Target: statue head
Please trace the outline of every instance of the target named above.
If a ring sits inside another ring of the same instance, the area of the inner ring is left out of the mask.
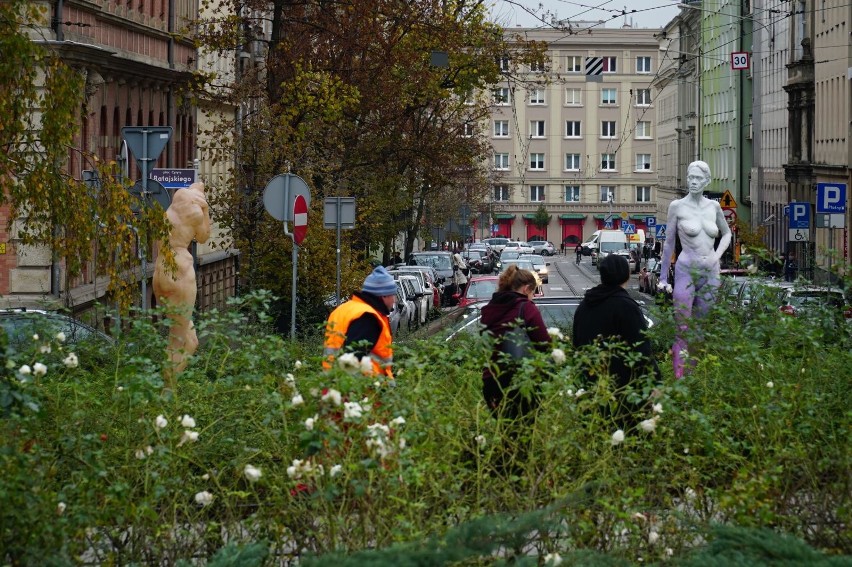
[[[701,194],[710,181],[711,177],[709,165],[703,161],[695,161],[690,163],[687,169],[687,187],[690,194]]]

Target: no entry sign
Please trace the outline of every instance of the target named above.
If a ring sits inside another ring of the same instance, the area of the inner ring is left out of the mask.
[[[302,195],[296,195],[294,202],[294,217],[294,231],[293,229],[294,240],[297,245],[301,245],[306,235],[307,230],[308,214],[307,204],[306,201]]]

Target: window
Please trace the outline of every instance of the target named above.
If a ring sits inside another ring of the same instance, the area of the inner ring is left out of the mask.
[[[651,202],[651,186],[636,186],[636,202]]]
[[[603,69],[602,73],[616,73],[617,66],[616,61],[617,57],[602,57]]]
[[[545,170],[545,153],[530,153],[530,170]]]
[[[564,187],[565,191],[565,202],[580,202],[580,186],[571,186],[567,185]]]
[[[577,106],[582,105],[581,89],[577,88],[566,88],[566,95],[565,104]]]
[[[636,154],[636,171],[651,171],[651,154]]]
[[[614,153],[606,153],[601,155],[601,171],[616,171],[616,162]]]
[[[545,120],[534,120],[530,122],[530,137],[535,138],[545,138]]]
[[[493,133],[494,137],[509,137],[509,120],[495,120]]]
[[[583,56],[567,56],[566,61],[566,72],[571,73],[581,73],[583,68]]]
[[[651,125],[650,121],[640,121],[636,123],[635,138],[642,138],[647,139],[651,138]]]
[[[500,105],[508,105],[510,102],[510,89],[507,87],[498,87],[493,90],[494,99],[494,103]]]
[[[615,127],[616,125],[615,121],[601,121],[601,138],[614,138],[616,135],[616,131]]]
[[[647,74],[651,73],[651,56],[641,56],[636,58],[636,72],[639,74]]]
[[[497,64],[500,72],[507,73],[510,69],[510,60],[507,54],[497,58]]]
[[[541,58],[535,60],[530,63],[530,72],[536,72],[541,73],[547,70],[547,56],[541,56]]]
[[[600,202],[604,203],[615,202],[615,186],[600,186]]]
[[[466,137],[472,137],[475,133],[475,127],[473,123],[464,123],[463,128],[463,136]]]
[[[509,159],[509,153],[494,153],[494,168],[497,170],[510,170]]]
[[[540,88],[536,88],[529,91],[529,105],[545,105],[545,90]]]
[[[545,186],[541,185],[531,185],[530,188],[530,202],[545,202]]]
[[[494,201],[504,202],[505,201],[509,201],[509,187],[505,185],[495,185],[494,188]]]
[[[606,105],[612,105],[616,104],[616,89],[612,88],[602,88],[601,91],[601,104]]]
[[[650,89],[638,89],[636,92],[636,104],[639,106],[649,106],[651,103],[651,93]]]
[[[573,153],[565,153],[565,171],[579,171],[581,168],[581,155]]]
[[[581,121],[566,121],[566,131],[565,136],[569,138],[577,138],[581,137]]]

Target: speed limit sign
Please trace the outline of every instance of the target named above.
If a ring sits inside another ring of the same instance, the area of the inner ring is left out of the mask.
[[[745,70],[749,69],[750,65],[749,54],[748,52],[732,52],[731,57],[731,66],[733,70]]]

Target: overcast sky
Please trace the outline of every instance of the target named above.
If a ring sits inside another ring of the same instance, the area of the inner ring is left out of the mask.
[[[544,25],[541,20],[549,22],[554,14],[559,20],[588,20],[593,21],[606,20],[608,28],[619,27],[625,23],[625,18],[619,14],[623,11],[628,11],[627,22],[632,21],[636,27],[661,28],[679,13],[678,0],[522,0],[489,0],[493,3],[492,13],[497,22],[507,27],[513,27],[519,24],[523,27],[536,27]],[[618,18],[612,18],[618,13]]]

